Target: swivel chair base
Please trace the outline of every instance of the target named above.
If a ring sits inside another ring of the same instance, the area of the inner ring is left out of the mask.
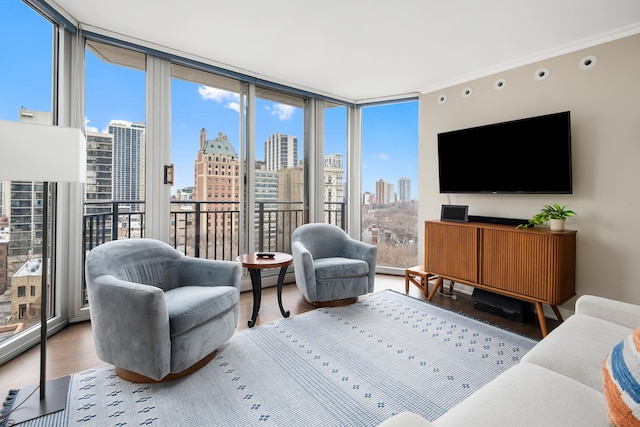
[[[184,377],[199,370],[211,361],[215,357],[217,350],[214,351],[199,361],[182,371],[175,373],[171,373],[160,380],[156,380],[147,376],[119,367],[115,367],[115,372],[117,376],[127,381],[135,383],[153,383],[164,382],[173,380]]]
[[[303,295],[303,299],[308,303],[314,306],[319,307],[337,307],[350,305],[358,301],[358,297],[355,297],[335,300],[325,301],[313,301],[315,302],[310,301],[305,297]]]

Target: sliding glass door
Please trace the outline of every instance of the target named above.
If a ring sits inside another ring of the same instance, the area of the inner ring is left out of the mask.
[[[323,202],[324,222],[336,225],[346,230],[347,219],[346,217],[348,196],[347,187],[349,183],[347,169],[347,106],[327,102],[324,103],[323,126],[324,157],[323,162]]]
[[[83,218],[83,255],[94,247],[111,240],[144,236],[145,212],[145,197],[146,103],[145,99],[146,59],[144,54],[96,41],[87,41],[85,55],[85,129],[87,144],[87,177]],[[82,307],[89,307],[84,282],[82,288]]]
[[[240,83],[236,80],[174,64],[172,68],[171,143],[171,156],[174,169],[174,181],[171,193],[171,208],[170,243],[187,255],[210,259],[233,260],[242,252],[240,239],[242,222],[240,217],[242,176],[240,158],[241,143],[240,98]]]
[[[255,102],[255,139],[248,143],[252,145],[248,153],[254,155],[247,158],[248,165],[254,169],[253,178],[248,180],[246,191],[254,193],[254,205],[247,208],[252,212],[253,225],[249,224],[254,238],[253,249],[260,251],[269,251],[290,252],[291,234],[295,228],[305,222],[308,197],[305,181],[304,144],[304,113],[305,99],[262,88],[256,88]]]

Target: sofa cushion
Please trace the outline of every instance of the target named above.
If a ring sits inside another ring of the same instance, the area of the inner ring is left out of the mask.
[[[579,314],[575,314],[562,323],[560,327],[556,328],[523,357],[523,361],[533,363],[567,376],[598,391],[602,391],[602,382],[601,365],[606,356],[617,343],[632,332],[632,329],[605,320]]]
[[[314,259],[314,267],[316,278],[316,280],[320,280],[338,278],[344,278],[366,276],[369,271],[369,264],[363,260],[337,257]]]
[[[179,335],[198,325],[202,324],[234,307],[237,303],[239,299],[239,295],[238,291],[235,287],[227,286],[185,286],[170,290],[165,293],[165,299],[169,316],[170,333],[171,337]]]
[[[604,388],[604,393],[607,401],[608,415],[611,425],[616,427],[640,425],[640,326],[635,331],[615,346],[602,365]]]
[[[484,386],[433,422],[434,426],[453,427],[486,427],[566,426],[608,426],[605,400],[602,393],[560,374],[531,363],[522,362],[512,367]]]

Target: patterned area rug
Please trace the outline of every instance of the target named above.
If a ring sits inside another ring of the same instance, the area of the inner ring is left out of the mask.
[[[73,375],[63,425],[76,426],[158,426],[179,425],[202,426],[374,426],[398,412],[408,410],[434,420],[483,385],[514,364],[535,345],[536,341],[483,323],[393,291],[383,291],[360,298],[358,303],[345,307],[320,309],[236,333],[206,367],[186,378],[163,384],[135,384],[118,379],[111,365]]]

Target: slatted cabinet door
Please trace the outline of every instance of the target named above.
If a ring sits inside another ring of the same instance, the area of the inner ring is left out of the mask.
[[[440,222],[425,222],[425,270],[437,276],[441,276],[462,282],[478,283],[478,233],[476,227]]]
[[[481,228],[481,253],[480,284],[555,305],[563,303],[574,294],[575,272],[575,232],[553,233],[544,230],[526,230]]]

